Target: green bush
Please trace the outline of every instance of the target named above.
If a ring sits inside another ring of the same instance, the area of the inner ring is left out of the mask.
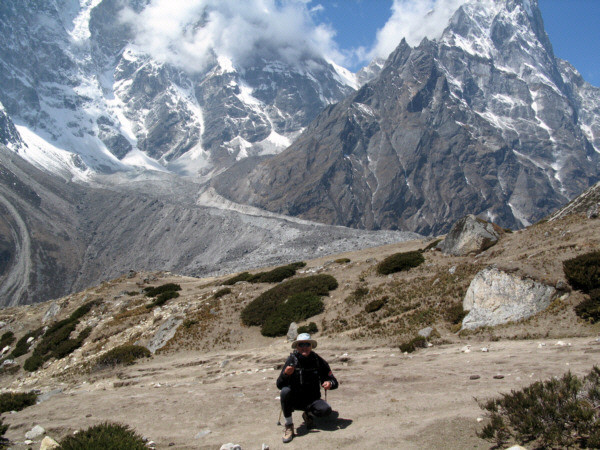
[[[178,284],[172,283],[168,283],[155,287],[148,287],[144,288],[145,294],[148,297],[155,297],[163,293],[179,291],[181,290],[181,286]]]
[[[137,359],[151,357],[151,352],[146,347],[135,345],[126,344],[114,348],[99,357],[96,363],[96,368],[98,369],[120,365],[132,365]]]
[[[18,340],[16,345],[10,356],[13,359],[18,357],[24,355],[29,352],[30,343],[29,345],[27,342],[32,336],[35,339],[40,336],[43,332],[43,328],[41,327],[37,329],[28,333],[22,337]]]
[[[9,442],[4,436],[5,432],[8,430],[9,426],[3,424],[3,418],[0,417],[0,449],[6,448]]]
[[[233,291],[229,288],[224,288],[219,290],[213,295],[214,299],[217,299],[223,296],[230,294]]]
[[[573,288],[588,293],[595,289],[600,289],[600,251],[596,251],[581,255],[563,262],[563,268],[566,278]]]
[[[583,319],[593,323],[600,321],[600,289],[594,289],[589,294],[589,298],[582,301],[575,307],[575,311],[577,315]]]
[[[391,255],[379,263],[376,269],[378,274],[386,275],[416,267],[423,263],[425,259],[420,251],[413,251],[411,252],[399,253]]]
[[[6,331],[0,338],[0,349],[2,349],[7,346],[12,345],[16,340],[16,339],[13,332],[11,331]]]
[[[388,298],[387,297],[383,297],[378,299],[377,299],[370,302],[366,305],[365,306],[365,311],[368,313],[372,313],[377,311],[381,309],[387,302]]]
[[[221,284],[226,285],[233,285],[236,283],[241,281],[248,282],[253,278],[253,275],[248,272],[243,272],[233,277],[226,280]]]
[[[36,404],[37,398],[37,394],[33,392],[23,393],[18,393],[8,392],[0,394],[0,413],[12,411],[19,411],[25,408]]]
[[[298,334],[305,333],[313,334],[318,332],[319,331],[317,326],[315,322],[311,322],[307,325],[305,325],[298,327]]]
[[[251,274],[247,272],[243,272],[223,282],[223,285],[232,285],[240,281],[255,283],[277,283],[282,281],[295,275],[297,270],[307,265],[305,262],[296,262],[288,265],[278,267],[270,271],[264,272],[260,272],[256,274]]]
[[[443,239],[437,239],[428,244],[424,249],[420,250],[422,253],[430,250],[436,247],[442,240]]]
[[[261,335],[272,337],[285,335],[287,333],[290,323],[301,321],[318,314],[324,310],[324,304],[319,295],[308,292],[293,294],[277,306],[273,314],[269,315],[261,329]]]
[[[477,435],[496,444],[499,448],[511,440],[523,445],[530,444],[534,448],[600,448],[600,428],[598,424],[600,417],[600,369],[594,367],[590,373],[583,378],[579,378],[569,372],[561,378],[554,378],[548,381],[539,381],[519,391],[513,391],[509,394],[504,394],[499,398],[480,403],[480,407],[489,412],[489,421]]]
[[[79,319],[89,312],[93,306],[97,305],[99,301],[93,301],[85,304],[76,309],[68,318],[55,323],[47,329],[42,338],[34,350],[32,355],[26,360],[23,366],[24,370],[32,372],[38,369],[48,360],[53,357],[57,359],[61,359],[71,353],[82,345],[84,341],[91,334],[91,328],[89,327],[81,331],[75,339],[70,337],[77,327],[79,323]]]
[[[127,425],[106,422],[87,429],[76,434],[69,435],[62,440],[58,448],[61,450],[133,450],[147,450],[145,442],[143,438],[128,427]]]
[[[469,313],[463,309],[463,305],[462,302],[455,305],[448,307],[445,311],[444,316],[447,321],[455,325],[461,323],[464,317]]]
[[[418,348],[427,348],[427,339],[421,336],[418,336],[407,342],[400,344],[400,351],[410,353],[414,352]]]
[[[351,262],[352,261],[348,258],[338,258],[340,259],[336,259],[334,262],[338,264],[346,264]]]
[[[150,309],[157,306],[161,306],[165,304],[168,300],[175,298],[177,298],[181,295],[177,292],[173,291],[168,291],[158,294],[158,295],[155,300],[149,304],[145,306]]]
[[[328,295],[329,291],[338,288],[338,281],[330,275],[320,274],[285,281],[274,287],[264,292],[251,302],[242,310],[241,315],[242,322],[248,326],[262,326],[270,315],[273,314],[279,305],[292,295],[302,293],[311,293],[320,296]]]

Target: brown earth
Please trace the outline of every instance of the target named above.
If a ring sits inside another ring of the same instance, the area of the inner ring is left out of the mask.
[[[385,277],[375,274],[376,263],[391,253],[424,248],[429,242],[413,241],[308,261],[301,274],[331,273],[340,283],[325,299],[325,313],[310,319],[320,327],[318,352],[329,362],[342,385],[327,396],[338,416],[318,423],[318,429],[305,432],[300,413],[294,414],[298,435],[288,448],[491,448],[474,433],[484,425],[476,419],[486,417],[473,398],[488,398],[570,370],[579,375],[587,373],[597,362],[599,326],[586,323],[575,316],[572,308],[584,298],[579,292],[567,292],[546,311],[524,321],[468,333],[458,333],[446,311],[460,303],[475,272],[491,264],[554,285],[563,280],[562,260],[600,248],[598,221],[570,215],[555,222],[540,223],[522,231],[506,234],[497,245],[475,257],[447,257],[436,251],[425,251],[425,263],[415,269]],[[284,338],[262,337],[257,327],[242,327],[238,314],[247,303],[273,285],[240,283],[231,287],[232,292],[215,299],[224,279],[197,279],[161,273],[125,276],[55,302],[61,310],[54,320],[64,318],[84,302],[100,298],[104,301],[83,318],[80,327],[93,326],[94,330],[82,348],[62,360],[49,362],[38,372],[1,373],[2,392],[38,389],[50,398],[15,414],[3,414],[5,424],[11,425],[5,435],[23,449],[24,434],[38,423],[56,440],[76,430],[108,420],[127,424],[163,448],[217,448],[231,441],[247,449],[260,448],[264,442],[271,448],[283,448],[275,380],[290,347]],[[168,343],[151,358],[131,366],[109,370],[92,370],[97,355],[121,343],[147,343],[170,316],[187,320]],[[18,338],[38,326],[52,302],[0,310],[0,320],[6,324],[0,331],[12,330]],[[181,283],[181,296],[156,309],[144,308],[149,300],[139,293],[142,286]],[[432,339],[433,347],[402,355],[397,347],[425,326],[434,326],[440,336]],[[387,304],[377,312],[366,313],[365,304],[385,296]],[[469,354],[460,351],[467,345],[471,345]],[[27,355],[16,360],[22,365]]]

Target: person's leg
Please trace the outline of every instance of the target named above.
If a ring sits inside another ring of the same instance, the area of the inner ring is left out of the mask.
[[[317,417],[325,417],[331,414],[332,410],[331,406],[326,402],[322,399],[319,399],[314,402],[310,404],[306,410],[306,412],[313,415]]]
[[[291,422],[292,413],[294,409],[293,404],[293,400],[291,388],[287,387],[283,387],[280,392],[280,398],[283,414],[286,420],[286,424],[288,424],[288,418],[290,424]]]

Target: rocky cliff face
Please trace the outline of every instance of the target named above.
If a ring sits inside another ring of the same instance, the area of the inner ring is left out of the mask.
[[[260,164],[244,179],[235,181],[226,175],[214,185],[226,196],[279,212],[329,223],[372,229],[385,228],[409,229],[426,234],[444,232],[457,219],[471,212],[505,227],[518,228],[534,222],[584,190],[599,179],[600,149],[598,145],[600,90],[585,83],[571,66],[555,58],[536,2],[523,0],[468,1],[457,10],[440,39],[433,41],[425,40],[415,49],[403,42],[389,57],[379,75],[341,103],[327,108],[286,152]]]
[[[83,2],[66,0],[27,5],[0,4],[0,98],[9,117],[26,131],[23,137],[31,148],[22,156],[46,170],[62,172],[47,164],[47,159],[57,162],[60,170],[80,175],[86,173],[109,173],[139,167],[202,175],[228,166],[233,162],[253,154],[270,154],[280,152],[328,104],[339,101],[353,91],[354,81],[344,70],[308,52],[292,63],[277,59],[274,54],[252,53],[240,64],[213,51],[205,67],[190,70],[158,60],[135,44],[136,31],[131,23],[121,19],[124,8],[139,14],[149,5],[145,0],[98,0]],[[200,13],[196,27],[206,26]]]

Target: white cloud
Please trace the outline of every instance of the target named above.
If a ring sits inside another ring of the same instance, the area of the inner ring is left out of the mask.
[[[261,53],[268,58],[282,58],[291,64],[305,57],[322,57],[343,64],[344,57],[337,49],[334,39],[335,32],[327,25],[314,23],[311,13],[321,11],[321,4],[310,8],[309,0],[153,0],[139,15],[128,8],[122,12],[122,19],[133,26],[136,35],[135,43],[140,49],[159,61],[169,63],[186,70],[194,72],[206,69],[213,60],[215,54],[230,58],[236,66],[244,66],[249,57]]]
[[[377,33],[376,42],[372,49],[359,48],[356,52],[358,57],[367,60],[377,57],[386,58],[396,48],[404,37],[411,46],[417,46],[423,38],[435,39],[440,37],[443,31],[447,26],[451,17],[461,4],[467,0],[394,0],[392,7],[392,15],[386,24]]]

